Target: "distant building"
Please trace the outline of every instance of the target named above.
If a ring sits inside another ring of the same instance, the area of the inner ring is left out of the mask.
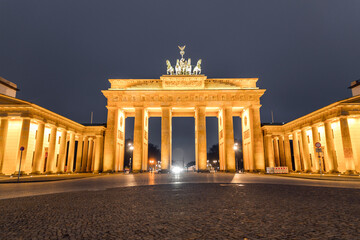
[[[360,95],[360,80],[356,80],[358,81],[354,81],[352,82],[350,87],[348,88],[352,90],[352,96],[355,96]]]
[[[19,89],[18,90],[17,85],[1,77],[0,78],[0,94],[3,94],[12,97],[16,98],[16,93]]]

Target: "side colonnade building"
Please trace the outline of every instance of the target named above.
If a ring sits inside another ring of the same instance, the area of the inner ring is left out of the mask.
[[[266,166],[272,167],[281,166],[287,166],[290,171],[303,172],[320,172],[320,167],[323,172],[352,174],[360,171],[360,95],[336,102],[318,110],[283,125],[263,125],[262,128],[264,137],[265,155]],[[321,152],[317,152],[317,148],[315,145],[317,142],[321,144]]]
[[[21,173],[29,174],[54,173],[89,172],[97,172],[102,171],[103,149],[105,126],[85,126],[32,103],[9,96],[0,94],[0,174],[13,174],[19,172],[20,156],[22,156],[21,163]],[[24,147],[24,151],[21,154],[20,147]]]

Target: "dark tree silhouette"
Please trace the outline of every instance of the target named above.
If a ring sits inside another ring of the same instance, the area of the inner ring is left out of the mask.
[[[150,159],[154,159],[156,162],[161,160],[161,152],[158,146],[151,143],[149,143],[148,146],[148,158]]]

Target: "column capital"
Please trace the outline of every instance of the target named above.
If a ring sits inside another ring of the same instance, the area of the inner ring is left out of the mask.
[[[249,106],[249,108],[258,109],[260,109],[262,105],[260,104],[253,104]]]
[[[305,131],[311,129],[311,126],[310,125],[306,125],[306,126],[301,127],[301,131]]]

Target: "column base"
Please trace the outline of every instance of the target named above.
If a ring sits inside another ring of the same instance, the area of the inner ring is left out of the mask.
[[[39,175],[43,174],[43,173],[39,171],[34,171],[36,172],[31,172],[32,175]]]
[[[345,170],[347,171],[343,174],[348,175],[355,175],[357,172],[354,170]]]
[[[331,170],[327,173],[332,174],[338,174],[340,172],[336,170]]]
[[[25,176],[29,174],[25,173],[25,171],[20,171],[20,176]],[[18,176],[19,174],[19,172],[17,171],[13,173],[15,174],[12,174]]]

